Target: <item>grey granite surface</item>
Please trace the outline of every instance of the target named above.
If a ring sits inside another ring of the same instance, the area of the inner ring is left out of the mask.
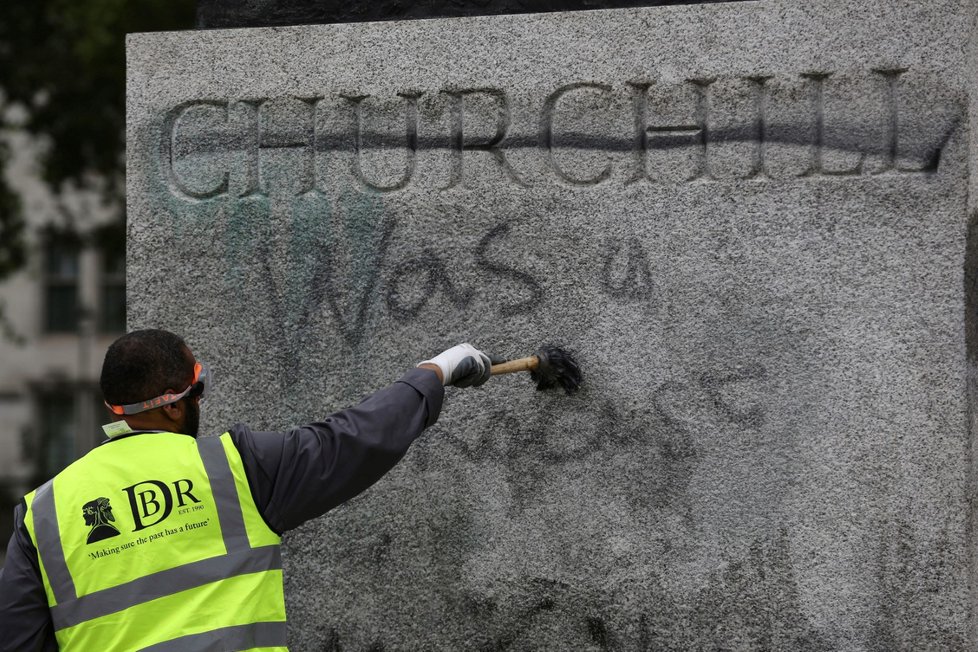
[[[302,650],[974,650],[972,422],[974,267],[969,200],[969,98],[975,89],[974,0],[761,2],[442,20],[133,35],[128,41],[129,326],[162,326],[179,332],[220,372],[220,385],[204,409],[203,427],[215,432],[235,421],[276,429],[320,417],[388,383],[413,364],[461,340],[505,356],[524,356],[546,341],[576,350],[588,379],[581,394],[537,393],[526,377],[502,377],[477,390],[449,390],[442,417],[393,472],[363,496],[286,536],[286,588],[293,647]]]

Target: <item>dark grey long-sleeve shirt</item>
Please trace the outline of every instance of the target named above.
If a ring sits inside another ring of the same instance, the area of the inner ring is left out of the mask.
[[[251,490],[260,513],[271,528],[282,533],[324,513],[368,488],[396,464],[423,430],[437,421],[445,391],[435,373],[429,370],[414,369],[390,386],[375,393],[354,407],[334,413],[322,421],[285,432],[257,432],[239,423],[228,431],[241,455]],[[0,573],[0,651],[57,650],[36,553],[24,524],[24,501],[15,509],[15,531],[8,545],[6,562]]]

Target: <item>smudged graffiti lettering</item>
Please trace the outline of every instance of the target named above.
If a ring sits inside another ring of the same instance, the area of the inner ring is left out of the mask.
[[[623,243],[614,242],[609,245],[609,253],[602,268],[601,282],[604,290],[613,298],[636,300],[649,299],[652,294],[652,275],[647,254],[641,242],[637,239],[631,239]]]
[[[731,421],[745,426],[758,427],[764,424],[764,410],[758,405],[752,405],[746,408],[735,406],[724,398],[722,391],[724,387],[733,383],[754,380],[763,380],[767,378],[767,369],[761,364],[751,364],[737,369],[731,372],[722,374],[706,373],[700,377],[700,385],[708,394],[717,410]]]
[[[511,500],[506,507],[514,518],[536,504],[542,491],[565,478],[602,464],[613,464],[622,474],[632,467],[641,482],[626,483],[624,497],[635,510],[668,509],[683,502],[689,483],[705,455],[713,432],[727,439],[735,437],[749,444],[766,425],[765,384],[769,379],[765,366],[756,362],[665,380],[653,388],[646,404],[623,405],[620,401],[591,395],[586,401],[568,403],[558,412],[516,418],[504,409],[485,414],[486,426],[472,424],[462,432],[451,429],[439,434],[436,444],[418,446],[411,459],[422,471],[431,465],[430,457],[447,447],[452,453],[481,469],[492,463],[504,474]]]
[[[615,649],[615,638],[597,601],[592,597],[564,582],[547,578],[529,577],[518,589],[519,596],[506,604],[496,598],[463,590],[458,603],[459,617],[462,622],[474,624],[478,632],[473,639],[466,641],[465,648],[482,652],[500,652],[525,649],[538,635],[537,629],[560,623],[562,643],[571,646],[565,649],[593,650],[603,652]],[[385,649],[385,642],[377,639],[365,646],[358,646],[351,640],[360,636],[344,635],[337,626],[321,628],[319,649],[330,652],[361,649],[368,652]]]
[[[700,585],[681,592],[666,588],[668,581],[652,568],[642,583],[617,588],[610,584],[596,589],[583,583],[530,575],[504,579],[489,593],[461,585],[444,588],[452,596],[449,615],[452,625],[441,632],[438,648],[476,650],[483,652],[548,649],[624,652],[655,650],[757,649],[826,652],[835,648],[831,633],[810,621],[792,561],[787,527],[780,526],[758,536],[743,555],[721,561]],[[338,626],[329,622],[304,641],[305,647],[333,652],[356,652],[400,647],[402,640],[381,637],[368,622],[353,630],[346,624]],[[884,644],[877,649],[898,649],[904,640],[900,626],[912,634],[899,614],[886,613],[878,629]],[[911,639],[922,646],[939,639],[947,649],[962,649],[960,633],[946,630],[935,632],[923,629],[933,640]],[[464,643],[452,644],[452,636],[465,636]]]
[[[650,414],[645,409],[631,415],[615,401],[590,399],[586,404],[567,405],[567,418],[573,419],[575,408],[591,414],[590,422],[601,424],[588,432],[578,431],[573,447],[567,448],[566,437],[551,436],[550,429],[565,433],[564,423],[555,423],[550,416],[540,432],[531,432],[535,425],[525,420],[507,422],[504,411],[493,416],[493,423],[503,423],[507,426],[478,432],[474,439],[464,439],[457,433],[446,433],[443,440],[469,461],[483,463],[489,460],[510,461],[515,455],[521,463],[532,457],[550,466],[582,462],[605,451],[619,451],[625,448],[648,445],[653,441],[659,446],[664,457],[673,461],[680,461],[698,454],[690,439],[673,435],[689,433],[692,423],[706,424],[714,422],[730,424],[745,429],[762,427],[765,422],[765,409],[762,402],[742,399],[734,400],[727,392],[732,385],[763,382],[769,378],[766,367],[759,363],[749,363],[731,369],[714,370],[694,375],[699,382],[686,383],[676,380],[664,381],[651,391]],[[659,424],[662,436],[628,426],[633,422],[646,427],[650,424]],[[515,427],[512,450],[496,431],[508,431]],[[708,413],[702,409],[703,404],[713,407]]]

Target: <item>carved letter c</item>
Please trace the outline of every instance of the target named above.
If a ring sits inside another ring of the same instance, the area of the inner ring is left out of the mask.
[[[559,165],[554,157],[553,146],[553,125],[555,108],[559,100],[569,92],[585,88],[595,89],[602,92],[607,93],[613,89],[609,86],[595,83],[583,82],[563,86],[554,91],[546,100],[543,108],[541,124],[541,139],[544,144],[551,167],[560,180],[572,185],[581,186],[589,186],[598,184],[607,179],[611,173],[611,165],[609,164],[595,176],[587,179],[576,178],[568,174]]]
[[[174,144],[177,133],[177,126],[183,116],[192,108],[207,107],[221,111],[226,122],[228,115],[228,105],[227,101],[200,100],[185,102],[177,105],[168,112],[164,121],[161,143],[161,161],[165,169],[168,186],[174,195],[183,199],[209,199],[217,197],[227,192],[229,183],[229,172],[225,171],[223,177],[212,190],[196,191],[188,187],[175,171]]]

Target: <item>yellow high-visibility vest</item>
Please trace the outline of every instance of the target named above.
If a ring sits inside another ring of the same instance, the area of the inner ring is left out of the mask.
[[[286,650],[286,621],[279,536],[266,525],[253,500],[241,458],[228,433],[199,439],[170,433],[149,433],[129,436],[96,448],[26,497],[25,525],[38,552],[40,568],[58,644],[64,650],[100,651],[121,650]]]

